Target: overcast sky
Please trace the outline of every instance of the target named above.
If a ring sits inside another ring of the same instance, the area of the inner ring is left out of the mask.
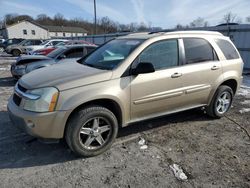
[[[243,23],[245,21],[245,17],[250,16],[250,0],[96,0],[97,4],[97,16],[102,17],[107,16],[113,20],[122,23],[139,22],[137,23],[143,22],[152,26],[159,26],[163,28],[171,28],[178,24],[188,24],[198,17],[203,17],[208,21],[210,25],[215,25],[219,23],[224,15],[230,11],[242,18]],[[93,22],[93,0],[0,0],[0,18],[9,13],[28,14],[34,16],[43,13],[53,17],[56,13],[61,13],[67,18],[71,18],[80,17]]]

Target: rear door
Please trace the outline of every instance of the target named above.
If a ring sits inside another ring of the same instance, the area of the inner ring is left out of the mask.
[[[217,55],[211,44],[205,39],[201,38],[183,38],[184,52],[185,56],[184,60],[184,64],[181,71],[182,72],[183,88],[185,92],[185,99],[182,106],[189,107],[201,105],[209,103],[208,102],[211,91],[215,88],[217,82],[222,74],[222,68],[221,63],[218,59]]]

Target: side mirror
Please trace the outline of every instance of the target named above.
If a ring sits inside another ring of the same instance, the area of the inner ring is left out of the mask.
[[[155,71],[154,67],[152,63],[144,62],[140,62],[137,66],[136,68],[132,69],[132,75],[144,74],[149,73],[155,72]]]

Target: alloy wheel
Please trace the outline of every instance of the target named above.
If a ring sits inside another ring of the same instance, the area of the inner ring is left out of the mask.
[[[111,125],[107,119],[102,117],[95,117],[84,123],[79,132],[79,136],[80,142],[84,148],[88,149],[89,150],[94,150],[98,149],[104,145],[110,138],[112,132],[111,131]]]
[[[226,91],[224,91],[218,98],[216,104],[216,111],[220,114],[224,114],[229,108],[231,104],[232,97],[230,93]]]

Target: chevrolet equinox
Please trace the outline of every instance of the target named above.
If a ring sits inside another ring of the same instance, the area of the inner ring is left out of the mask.
[[[204,107],[209,117],[220,118],[229,110],[234,96],[241,84],[242,76],[243,62],[237,50],[229,38],[217,32],[199,31],[183,31],[180,32],[137,33],[119,37],[104,44],[88,55],[82,58],[75,63],[64,63],[46,68],[36,70],[22,77],[15,86],[14,92],[8,103],[8,109],[11,121],[29,134],[39,138],[48,139],[58,139],[65,138],[68,145],[75,153],[81,156],[95,156],[110,148],[118,133],[118,128],[126,126],[133,122],[199,107]]]

